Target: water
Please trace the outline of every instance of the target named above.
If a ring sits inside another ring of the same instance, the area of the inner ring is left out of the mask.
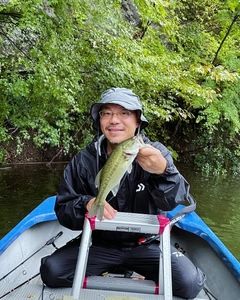
[[[54,164],[50,167],[48,167],[44,164],[33,164],[25,165],[19,164],[21,165],[15,165],[8,169],[0,169],[0,239],[24,217],[47,197],[55,195],[62,175],[63,170],[66,164]]]
[[[240,208],[239,204],[240,198],[240,183],[239,185],[240,178],[238,177],[228,175],[226,178],[220,177],[209,177],[190,169],[183,169],[182,167],[181,172],[187,179],[191,185],[191,192],[197,201],[197,212],[207,224],[236,257],[240,261],[240,241],[239,237],[240,229]]]
[[[240,261],[240,241],[238,237],[240,232],[240,209],[239,202],[240,198],[239,187],[239,179],[232,176],[227,176],[226,178],[208,177],[199,172],[195,171],[191,166],[178,166],[179,169],[191,185],[191,193],[197,201],[197,212],[235,256]],[[54,164],[49,168],[44,164],[16,165],[8,169],[0,169],[0,238],[2,237],[33,209],[45,199],[50,196],[55,195],[66,163]]]

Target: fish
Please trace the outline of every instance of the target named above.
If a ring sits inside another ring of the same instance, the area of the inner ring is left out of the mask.
[[[126,172],[131,173],[132,167],[132,163],[136,157],[139,151],[139,149],[145,145],[143,141],[142,136],[139,134],[122,142],[118,144],[111,154],[109,158],[102,169],[98,173],[95,180],[95,184],[99,189],[97,196],[92,205],[88,213],[88,217],[92,217],[96,216],[101,222],[104,212],[104,207],[106,198],[111,191],[115,197],[120,187],[120,182]]]

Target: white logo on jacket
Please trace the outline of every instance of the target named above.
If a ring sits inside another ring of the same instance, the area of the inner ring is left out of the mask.
[[[136,191],[137,192],[144,191],[145,187],[146,186],[142,183],[139,183],[137,188]]]

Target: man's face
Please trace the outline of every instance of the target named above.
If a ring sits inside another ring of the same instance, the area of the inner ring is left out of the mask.
[[[119,105],[115,104],[106,104],[102,106],[101,110],[102,118],[100,115],[100,124],[101,130],[104,135],[111,144],[117,144],[125,140],[134,136],[137,127],[138,127],[139,123],[136,111],[130,111]]]

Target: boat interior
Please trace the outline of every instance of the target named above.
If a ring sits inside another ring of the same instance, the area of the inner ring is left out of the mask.
[[[55,251],[55,246],[59,248],[67,242],[81,233],[77,231],[71,231],[61,226],[55,219],[51,221],[38,223],[22,233],[17,239],[14,240],[0,256],[1,267],[0,272],[0,299],[10,300],[11,299],[45,299],[66,300],[75,299],[72,295],[72,288],[61,288],[55,289],[44,286],[39,275],[39,270],[41,258]],[[171,244],[177,243],[185,252],[193,262],[197,266],[203,270],[207,275],[207,279],[205,288],[194,300],[212,299],[217,300],[240,300],[240,283],[230,271],[227,265],[222,262],[218,255],[209,245],[205,240],[194,234],[186,231],[174,226],[171,233]],[[99,278],[94,276],[91,280],[93,283],[92,288],[82,289],[78,300],[96,299],[115,300],[163,299],[168,300],[162,295],[156,295],[153,286],[155,283],[144,280],[135,280],[128,278]],[[47,244],[47,242],[59,234],[59,237],[55,239],[54,243]],[[180,298],[173,296],[172,300],[179,300]],[[153,292],[149,293],[151,287]],[[63,231],[63,235],[58,233]]]

